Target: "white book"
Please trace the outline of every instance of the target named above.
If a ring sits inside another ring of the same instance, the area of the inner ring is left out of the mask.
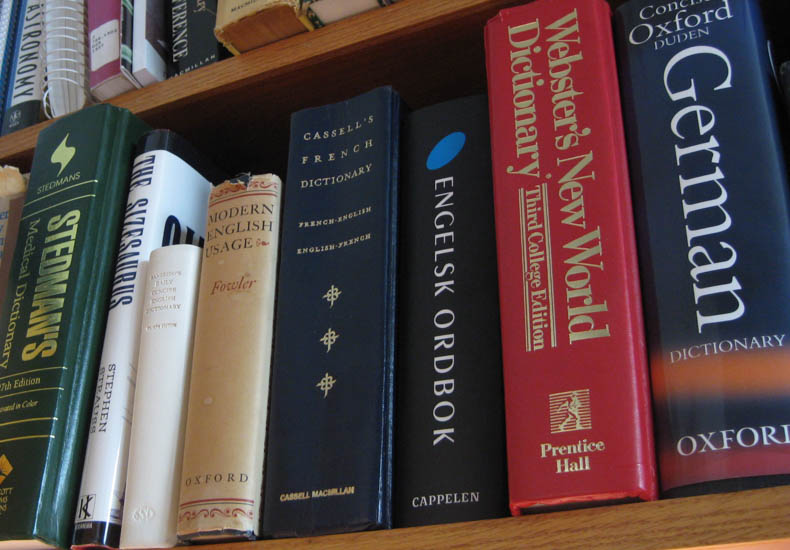
[[[302,0],[302,6],[306,11],[305,15],[310,21],[314,27],[318,28],[345,18],[377,8],[384,7],[394,3],[398,0]]]
[[[87,44],[86,37],[87,13],[84,0],[44,0],[44,73],[43,98],[45,113],[49,118],[65,115],[83,108],[88,102],[89,97]]]
[[[180,479],[195,317],[202,249],[193,245],[173,245],[154,250],[150,256],[144,296],[132,424],[129,447],[129,460],[120,544],[121,548],[169,548],[177,544],[176,530]]]
[[[156,130],[145,135],[145,141],[134,161],[121,233],[95,393],[79,496],[91,503],[91,507],[78,507],[75,519],[75,539],[82,544],[101,544],[117,548],[120,535],[126,477],[129,438],[132,416],[142,305],[142,293],[151,251],[159,247],[179,243],[202,244],[205,234],[208,197],[212,185],[210,180],[185,159],[201,160],[188,144],[175,134],[166,130]],[[92,540],[98,531],[100,540]]]
[[[132,59],[133,75],[142,86],[148,85],[165,80],[167,76],[168,40],[168,34],[165,21],[165,0],[134,0],[133,42],[133,52]]]

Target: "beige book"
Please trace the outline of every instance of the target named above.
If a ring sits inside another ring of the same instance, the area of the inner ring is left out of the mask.
[[[167,548],[177,545],[176,524],[189,377],[193,347],[194,327],[202,249],[192,244],[176,244],[151,250],[145,277],[135,389],[120,543],[120,549]]]
[[[206,236],[201,272],[181,478],[178,518],[178,539],[183,542],[253,539],[258,533],[272,341],[280,211],[281,181],[276,175],[247,176],[224,182],[213,189],[209,199]]]
[[[300,19],[302,11],[299,0],[218,0],[216,21],[214,32],[217,40],[236,56],[272,42],[312,29],[307,21]]]
[[[24,175],[14,166],[0,166],[0,306],[4,299],[14,252],[18,236],[18,229],[24,204],[27,187],[27,179],[29,175]]]

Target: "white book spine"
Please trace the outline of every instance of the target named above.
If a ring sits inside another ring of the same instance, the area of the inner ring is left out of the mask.
[[[162,0],[134,0],[133,47],[132,65],[134,76],[143,87],[166,79],[167,69],[165,60],[169,48],[167,44],[167,31],[165,23],[165,6]]]
[[[332,23],[351,16],[384,6],[380,0],[315,0],[307,5],[324,25]]]
[[[131,422],[142,304],[143,284],[151,251],[161,246],[173,244],[173,234],[192,235],[203,240],[205,233],[207,206],[211,183],[189,164],[169,151],[157,150],[139,154],[134,162],[120,240],[90,425],[79,496],[80,500],[75,519],[75,529],[92,529],[98,524],[121,524],[127,461],[129,433]]]
[[[156,249],[151,253],[144,297],[132,425],[130,438],[126,490],[120,544],[120,548],[167,548],[177,545],[176,528],[184,433],[197,297],[202,249],[193,245],[174,245]]]

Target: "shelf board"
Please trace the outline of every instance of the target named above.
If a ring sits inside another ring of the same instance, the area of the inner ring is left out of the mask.
[[[313,548],[319,547],[323,550],[369,549],[390,550],[407,548],[413,550],[444,548],[484,548],[488,550],[520,548],[555,550],[626,550],[630,549],[649,550],[706,547],[712,545],[782,540],[766,546],[766,550],[775,550],[780,547],[790,548],[790,486],[664,500],[653,502],[617,505],[562,512],[551,512],[512,518],[305,538],[227,543],[201,547],[207,550],[267,550]]]

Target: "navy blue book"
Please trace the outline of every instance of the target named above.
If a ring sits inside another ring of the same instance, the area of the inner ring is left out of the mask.
[[[19,10],[20,2],[2,2],[0,5],[0,112],[0,123],[2,119],[5,109],[5,100],[14,57],[13,55],[18,25]]]
[[[38,122],[43,119],[42,102],[43,62],[42,61],[44,34],[43,0],[19,0],[19,11],[17,19],[17,27],[11,54],[12,62],[8,80],[2,124],[0,134],[5,135]]]
[[[484,94],[445,102],[411,112],[403,128],[403,167],[400,194],[398,306],[398,337],[396,377],[394,526],[400,527],[474,520],[508,516],[503,382],[488,101]]]
[[[284,199],[267,453],[263,531],[265,537],[300,536],[391,527],[392,511],[393,427],[398,156],[401,108],[398,93],[385,86],[343,102],[300,111],[292,114],[289,160]]]
[[[661,488],[665,497],[790,483],[790,436],[787,413],[790,408],[790,222],[787,172],[778,123],[775,85],[759,6],[756,0],[714,0],[681,8],[675,3],[656,4],[650,0],[631,0],[616,10],[615,27],[635,208],[652,381]]]

